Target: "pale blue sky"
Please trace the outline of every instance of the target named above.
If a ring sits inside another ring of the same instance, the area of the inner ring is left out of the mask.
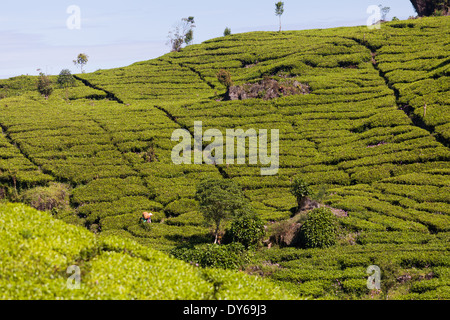
[[[174,0],[159,1],[147,0],[130,0],[126,1],[110,0],[69,0],[11,1],[3,0],[0,9],[0,79],[23,74],[36,75],[38,67],[48,74],[58,74],[61,69],[68,68],[74,73],[78,72],[72,62],[79,52],[84,52],[90,56],[90,60],[86,68],[87,72],[103,69],[125,66],[135,62],[155,58],[170,51],[170,47],[166,45],[168,32],[182,17],[195,16],[196,26],[194,44],[213,38],[221,36],[226,26],[230,27],[233,33],[253,31],[271,31],[278,30],[278,18],[274,15],[275,0],[236,0],[218,1],[192,0],[188,1]],[[395,16],[404,20],[415,13],[409,0],[323,0],[319,1],[301,0],[285,0],[285,12],[282,18],[283,30],[296,30],[344,26],[365,25],[369,15],[366,11],[368,6],[380,4],[391,7],[387,20]],[[71,5],[77,5],[81,11],[81,29],[70,30],[65,23],[70,15],[66,9]]]

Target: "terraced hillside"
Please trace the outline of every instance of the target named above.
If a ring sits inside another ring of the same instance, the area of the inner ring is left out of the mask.
[[[450,23],[448,16],[387,23],[378,31],[363,27],[281,32],[254,32],[213,39],[149,61],[140,62],[127,67],[77,75],[77,86],[66,92],[60,88],[47,100],[34,91],[32,78],[22,77],[0,81],[0,123],[3,133],[0,137],[0,183],[21,190],[55,181],[69,184],[71,210],[57,213],[57,217],[86,227],[102,234],[134,239],[143,245],[162,250],[168,250],[183,242],[201,243],[210,241],[211,237],[194,200],[195,187],[204,176],[232,179],[240,185],[258,213],[268,224],[290,218],[297,202],[289,192],[292,177],[300,176],[313,185],[315,190],[327,189],[326,204],[345,212],[339,220],[345,234],[339,245],[329,249],[313,250],[286,248],[263,249],[258,253],[254,268],[278,281],[297,295],[319,298],[364,297],[368,294],[366,268],[371,264],[385,265],[390,262],[400,269],[399,273],[417,276],[412,285],[408,281],[392,297],[413,298],[450,298],[450,259],[448,242],[450,233],[450,149],[449,57]],[[170,152],[177,143],[170,140],[174,129],[186,128],[194,135],[194,121],[202,121],[203,129],[278,129],[280,133],[280,169],[276,176],[260,176],[261,165],[173,165]],[[309,85],[311,93],[268,100],[257,99],[224,101],[226,88],[218,82],[216,75],[221,68],[229,71],[235,84],[255,83],[268,76],[280,81],[295,80]],[[144,228],[139,222],[140,213],[147,210],[155,211],[152,228]],[[434,275],[431,280],[418,281],[430,273]]]
[[[132,241],[115,237],[97,237],[83,228],[69,225],[55,219],[48,213],[38,211],[21,204],[0,204],[0,238],[2,245],[0,252],[0,285],[1,289],[0,300],[10,299],[17,300],[25,299],[48,300],[73,299],[162,300],[251,299],[293,299],[290,295],[284,293],[264,279],[226,270],[201,269],[170,257],[158,251],[141,246]],[[80,269],[80,278],[79,290],[73,290],[67,285],[76,286],[75,269],[69,268],[77,265]]]

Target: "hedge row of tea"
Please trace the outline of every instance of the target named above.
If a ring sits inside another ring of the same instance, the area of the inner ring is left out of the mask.
[[[1,123],[5,133],[5,146],[25,163],[32,161],[26,169],[41,179],[33,185],[42,185],[51,180],[57,180],[69,184],[72,188],[71,204],[76,210],[75,214],[64,214],[60,216],[81,225],[85,225],[93,231],[100,231],[148,240],[160,248],[176,245],[178,240],[187,237],[203,239],[208,237],[208,230],[199,226],[203,224],[200,213],[195,214],[193,227],[176,218],[181,214],[196,210],[196,206],[186,207],[186,198],[194,197],[196,180],[212,175],[221,176],[214,167],[193,166],[175,167],[171,161],[171,151],[175,143],[170,141],[172,131],[179,128],[162,110],[135,104],[128,106],[106,99],[105,92],[82,85],[90,94],[103,95],[103,99],[94,99],[81,93],[78,86],[64,90],[58,90],[47,100],[31,91],[21,96],[4,98],[0,107],[2,111]],[[154,223],[170,217],[161,229],[156,224],[152,233],[142,227],[139,219],[143,211],[155,212]],[[28,180],[23,179],[20,173],[6,171],[5,183],[15,178],[26,187]],[[21,169],[10,157],[4,162],[17,170]]]
[[[343,186],[367,184],[416,172],[438,169],[448,169],[449,150],[430,135],[428,131],[415,126],[404,112],[398,109],[395,93],[385,82],[378,69],[373,66],[370,49],[347,35],[362,31],[355,27],[349,32],[340,29],[309,32],[284,32],[282,36],[268,33],[256,33],[226,37],[208,41],[204,45],[189,47],[185,52],[166,56],[176,62],[198,71],[204,79],[220,88],[213,75],[219,70],[227,67],[237,84],[260,79],[266,74],[276,78],[291,77],[310,86],[312,91],[309,95],[291,96],[271,101],[251,100],[226,102],[220,101],[174,104],[164,105],[165,110],[182,126],[194,133],[194,121],[202,121],[204,130],[214,128],[223,132],[227,129],[239,128],[248,129],[278,129],[280,133],[280,173],[273,177],[261,177],[259,166],[227,165],[222,167],[228,176],[241,184],[256,209],[269,221],[289,217],[296,200],[289,194],[288,187],[293,176],[300,175],[314,185],[324,184],[330,188]],[[369,222],[375,225],[377,230],[406,229],[413,225],[420,230],[435,230],[437,220],[441,231],[447,231],[449,216],[440,217],[442,208],[448,208],[448,180],[439,175],[443,182],[439,187],[440,198],[431,203],[422,203],[412,206],[418,211],[413,217],[407,206],[391,201],[398,212],[395,217],[379,209],[376,216]],[[358,230],[360,223],[368,223],[368,218],[357,211],[346,224]],[[420,190],[426,194],[435,193],[438,187],[425,182]],[[436,43],[439,33],[427,34],[427,40],[433,35]],[[375,34],[368,33],[365,39],[371,39]],[[395,27],[385,27],[392,30],[396,31]],[[269,50],[280,47],[284,50]],[[411,191],[416,187],[408,185]],[[385,189],[384,193],[393,192]]]
[[[444,19],[431,18],[392,23],[388,26],[363,38],[361,34],[353,36],[359,41],[372,48],[378,68],[389,85],[396,91],[398,98],[398,104],[407,109],[411,109],[411,113],[439,136],[448,145],[450,141],[450,102],[448,92],[450,88],[449,72],[450,68],[448,53],[450,49],[449,38],[450,27],[448,23],[448,18]]]
[[[340,245],[325,249],[311,249],[301,250],[288,248],[264,250],[258,253],[259,258],[262,262],[254,266],[251,270],[260,274],[265,274],[293,294],[314,299],[358,299],[365,298],[417,300],[422,299],[450,299],[450,258],[448,252],[449,233],[436,235],[432,235],[409,231],[410,232],[387,232],[359,233],[356,238],[357,245],[347,246]],[[379,266],[381,273],[381,291],[368,290],[368,278],[372,273],[368,272],[368,266]]]
[[[116,237],[95,236],[83,228],[66,224],[47,213],[37,211],[21,204],[0,203],[0,239],[2,243],[0,251],[0,284],[2,288],[0,299],[31,299],[35,300],[84,299],[109,299],[170,300],[181,299],[185,300],[218,299],[289,299],[293,297],[282,291],[266,280],[246,275],[240,272],[197,268],[155,250],[140,245],[133,241]],[[79,289],[75,289],[77,274],[80,275]]]

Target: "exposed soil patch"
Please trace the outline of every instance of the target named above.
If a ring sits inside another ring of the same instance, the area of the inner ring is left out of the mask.
[[[346,211],[328,206],[320,203],[307,197],[304,197],[300,205],[300,210],[295,215],[295,216],[287,220],[281,220],[283,221],[269,223],[268,228],[270,231],[270,235],[269,239],[265,240],[264,244],[270,248],[274,244],[275,244],[281,247],[295,247],[300,245],[300,229],[307,217],[308,212],[317,208],[326,207],[324,208],[329,208],[334,215],[339,218],[343,218],[349,216]],[[348,239],[350,244],[352,239]]]
[[[249,83],[242,85],[229,87],[224,100],[243,100],[256,98],[264,100],[269,100],[284,96],[306,94],[310,94],[310,86],[303,84],[296,80],[287,78],[288,79],[277,80],[269,78],[265,78],[257,83]]]

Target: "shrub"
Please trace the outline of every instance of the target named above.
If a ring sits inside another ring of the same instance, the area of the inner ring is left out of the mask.
[[[307,218],[305,222],[302,226],[300,230],[301,241],[303,246],[307,248],[322,248],[331,246],[335,244],[337,240],[337,222],[335,216],[329,208],[318,208],[309,212]]]
[[[348,279],[341,282],[344,292],[358,296],[360,296],[367,293],[368,291],[367,284],[367,280],[365,279]]]
[[[52,94],[53,90],[52,82],[50,78],[48,76],[41,72],[39,75],[39,76],[37,84],[37,89],[40,94],[45,96],[47,98]]]
[[[38,187],[25,191],[21,196],[21,200],[25,203],[38,210],[44,211],[61,210],[67,209],[70,207],[69,202],[69,186],[65,184],[59,183],[52,183],[47,187]]]
[[[200,204],[200,210],[203,214],[206,221],[215,224],[215,243],[217,243],[222,222],[243,213],[248,212],[250,206],[241,189],[234,181],[230,180],[212,178],[202,181],[197,187],[196,196]]]
[[[381,289],[383,293],[387,296],[398,284],[397,278],[401,275],[401,270],[399,265],[392,261],[385,259],[386,260],[377,261],[376,264],[380,267],[381,271]]]
[[[171,253],[175,258],[196,264],[202,267],[214,267],[226,269],[237,269],[241,267],[249,261],[247,252],[242,244],[238,243],[232,243],[227,245],[209,244],[196,246],[178,247],[172,250]]]
[[[231,29],[227,27],[226,27],[224,31],[224,36],[228,36],[231,35]]]
[[[69,69],[63,69],[60,73],[57,79],[57,82],[60,87],[65,88],[71,87],[75,85],[75,79],[72,75]]]
[[[3,186],[0,186],[0,200],[6,198],[7,192],[7,187]]]
[[[260,243],[263,238],[265,234],[265,229],[263,221],[255,214],[245,214],[241,216],[236,218],[232,222],[230,227],[227,231],[225,235],[226,239],[229,239],[234,242],[238,242],[245,246],[247,249],[251,247],[256,247]]]
[[[292,181],[290,192],[297,198],[298,207],[299,211],[303,206],[304,201],[306,200],[307,196],[311,195],[312,192],[310,188],[309,184],[302,179],[298,177]]]
[[[231,78],[231,74],[227,70],[221,69],[217,74],[217,78],[219,82],[227,88],[227,89],[233,85],[233,83]]]

